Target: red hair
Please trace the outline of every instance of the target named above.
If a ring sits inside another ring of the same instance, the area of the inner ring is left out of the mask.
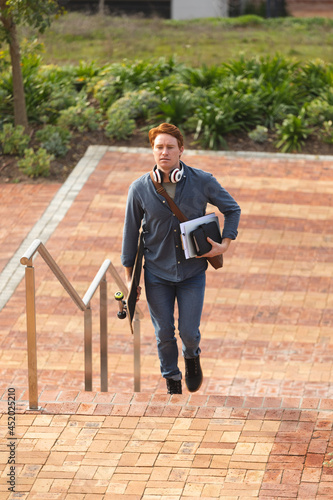
[[[180,131],[176,126],[169,123],[163,123],[158,126],[150,130],[148,136],[152,147],[154,147],[154,142],[157,136],[161,134],[168,134],[176,138],[177,139],[179,148],[183,147],[184,143],[183,135],[182,135]]]

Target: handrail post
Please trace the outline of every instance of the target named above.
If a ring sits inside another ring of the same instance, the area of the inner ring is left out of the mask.
[[[85,375],[85,391],[92,391],[92,312],[89,303],[84,312],[84,353]]]
[[[141,387],[140,380],[141,376],[140,371],[140,322],[139,315],[138,311],[135,311],[134,319],[133,324],[133,336],[134,358],[134,392],[140,392]]]
[[[35,295],[35,276],[34,269],[31,258],[28,262],[25,269],[26,297],[26,310],[27,332],[27,343],[28,365],[29,404],[29,409],[34,410],[38,410],[38,390],[37,367],[37,353],[36,330],[36,318]]]
[[[100,283],[100,362],[101,392],[108,392],[108,349],[107,326],[107,282],[105,274]]]

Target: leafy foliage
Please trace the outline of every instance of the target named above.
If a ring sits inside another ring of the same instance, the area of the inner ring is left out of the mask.
[[[106,135],[111,138],[120,140],[125,139],[131,136],[136,128],[136,124],[134,119],[130,117],[128,113],[124,110],[119,109],[113,113],[109,115],[109,118],[105,128]]]
[[[185,68],[182,72],[184,83],[188,83],[192,87],[209,88],[213,85],[219,82],[225,73],[224,68],[214,65],[210,67],[204,65],[199,68]]]
[[[255,129],[249,132],[248,135],[250,138],[256,142],[260,143],[264,143],[267,140],[268,136],[268,131],[267,127],[261,125],[257,125]]]
[[[132,135],[136,127],[136,119],[147,120],[157,109],[159,102],[158,97],[151,91],[143,89],[136,92],[129,92],[115,102],[107,111],[106,116],[107,120],[105,128],[105,131],[108,136],[115,139],[124,139]]]
[[[276,147],[283,152],[300,151],[307,138],[313,133],[322,141],[332,143],[333,101],[333,66],[319,61],[303,64],[281,56],[247,58],[243,56],[220,65],[189,68],[171,59],[116,63],[99,67],[94,63],[81,63],[75,66],[44,66],[41,54],[43,48],[37,43],[23,43],[22,69],[26,91],[27,105],[30,119],[38,123],[47,124],[35,135],[43,149],[55,156],[64,155],[69,147],[71,129],[81,131],[104,129],[106,135],[114,139],[125,139],[131,136],[136,129],[144,130],[163,121],[174,123],[185,133],[192,133],[197,143],[208,149],[226,148],[228,135],[246,131],[252,139],[259,142],[267,140],[268,133],[276,139]],[[8,55],[5,51],[0,57],[0,110],[3,132],[10,130],[4,125],[13,123],[12,104],[12,78],[7,65]],[[23,138],[14,140],[25,144],[20,147],[20,155],[27,145]],[[19,146],[12,146],[10,151],[18,151]]]
[[[1,20],[7,18],[16,24],[24,24],[33,29],[37,29],[42,34],[46,28],[50,26],[53,16],[57,14],[60,11],[58,3],[54,0],[7,0],[0,3]],[[0,43],[5,41],[10,44],[10,36],[6,28],[4,21],[0,26]]]
[[[300,151],[305,140],[311,133],[312,131],[309,127],[305,117],[304,109],[300,114],[297,116],[290,114],[283,120],[282,125],[277,125],[277,134],[279,139],[277,143],[277,147],[281,148],[282,152],[287,152]]]
[[[46,125],[44,128],[36,132],[36,138],[40,141],[41,145],[47,152],[52,154],[57,157],[58,156],[64,156],[68,152],[71,135],[70,131],[65,128],[51,125]]]
[[[0,143],[3,154],[7,154],[16,155],[14,154],[22,155],[24,151],[28,145],[30,141],[29,136],[25,132],[23,126],[19,126],[15,127],[12,124],[8,123],[3,126],[3,130],[0,133]]]
[[[77,130],[81,132],[89,130],[96,130],[100,128],[100,124],[102,117],[101,113],[97,109],[93,107],[87,99],[84,96],[80,97],[75,105],[61,111],[60,110],[58,121],[57,119],[57,124],[61,127]]]
[[[322,128],[318,130],[318,137],[324,142],[329,144],[333,144],[333,124],[332,120],[328,120],[330,121],[325,121]]]
[[[180,127],[189,119],[195,108],[195,104],[192,95],[189,91],[185,90],[184,92],[170,93],[170,95],[163,97],[159,104],[160,113],[158,114],[158,118],[162,121],[172,123],[177,126]]]
[[[48,177],[50,173],[50,163],[54,157],[48,154],[46,150],[40,147],[36,152],[33,148],[30,148],[25,150],[24,158],[18,161],[18,166],[21,171],[29,177],[34,178],[41,176],[44,177]]]

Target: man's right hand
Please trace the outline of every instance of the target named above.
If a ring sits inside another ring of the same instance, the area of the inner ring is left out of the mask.
[[[130,290],[132,281],[132,277],[133,267],[125,267],[125,278],[128,290]],[[141,293],[141,286],[138,286],[137,289],[137,301],[139,300]]]

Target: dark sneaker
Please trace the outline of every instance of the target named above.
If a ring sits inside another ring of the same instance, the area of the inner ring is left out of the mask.
[[[194,392],[198,391],[202,384],[203,380],[203,375],[200,363],[200,356],[195,357],[197,358],[185,359],[185,381],[189,392]]]
[[[182,394],[182,384],[181,380],[166,379],[166,381],[168,392],[166,393],[171,394]]]

